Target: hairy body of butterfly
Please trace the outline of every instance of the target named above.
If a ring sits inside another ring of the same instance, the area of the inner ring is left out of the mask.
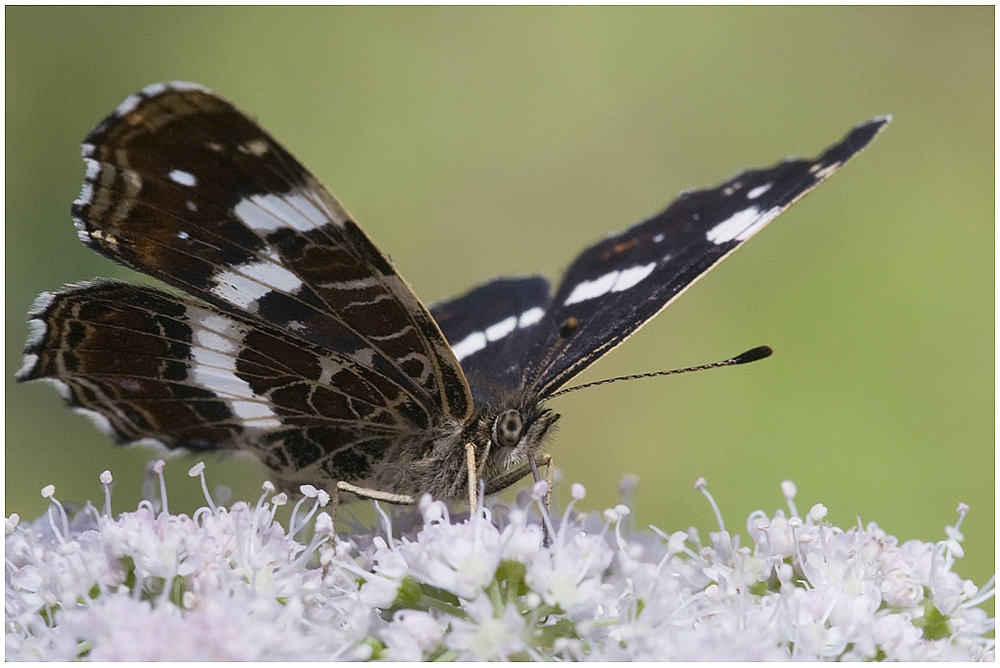
[[[84,283],[40,296],[32,311],[25,363],[17,379],[55,382],[70,405],[90,416],[119,442],[153,441],[168,447],[200,451],[236,448],[254,453],[287,485],[326,485],[396,502],[411,502],[423,492],[444,499],[474,498],[478,480],[490,494],[537,470],[543,445],[558,417],[543,404],[572,378],[624,340],[730,252],[867,145],[890,120],[885,116],[858,126],[815,160],[787,160],[770,168],[744,172],[713,189],[684,193],[661,214],[586,249],[571,265],[553,295],[544,277],[501,278],[427,310],[340,204],[280,144],[234,106],[196,84],[156,84],[127,99],[85,139],[83,153],[87,166],[83,192],[71,209],[83,243],[118,262],[168,283],[186,296],[109,280]]]

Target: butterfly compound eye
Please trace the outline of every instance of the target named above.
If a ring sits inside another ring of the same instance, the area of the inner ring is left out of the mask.
[[[493,426],[493,434],[494,440],[498,445],[506,447],[513,447],[517,445],[521,438],[523,427],[523,421],[519,412],[515,410],[507,410],[500,414],[496,419]]]

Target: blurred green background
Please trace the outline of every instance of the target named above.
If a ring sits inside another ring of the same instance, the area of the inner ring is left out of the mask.
[[[255,116],[338,196],[426,302],[449,297],[496,275],[541,272],[555,279],[584,246],[657,212],[684,188],[715,185],[740,169],[769,165],[788,155],[814,156],[858,122],[887,112],[896,119],[867,151],[785,214],[579,381],[713,361],[764,343],[776,348],[775,357],[747,367],[609,386],[569,395],[552,404],[564,416],[550,449],[565,482],[582,481],[590,493],[583,507],[598,510],[616,502],[619,477],[638,473],[637,526],[714,529],[713,514],[691,483],[705,476],[735,534],[751,510],[781,507],[780,481],[794,479],[801,511],[820,501],[840,527],[873,520],[901,539],[940,540],[960,500],[972,505],[959,573],[982,585],[994,571],[994,8],[916,8],[47,8],[6,8],[6,512],[34,518],[46,508],[38,490],[53,482],[62,501],[100,500],[99,472],[114,471],[116,510],[134,508],[150,449],[116,449],[84,419],[66,410],[50,385],[14,385],[26,332],[25,313],[38,292],[100,275],[142,280],[80,245],[67,212],[84,176],[77,143],[127,96],[152,82],[175,79],[202,82]],[[265,472],[242,457],[209,461],[209,480],[231,486],[239,498],[255,498]],[[192,511],[202,496],[185,473],[193,457],[168,461],[171,511]]]

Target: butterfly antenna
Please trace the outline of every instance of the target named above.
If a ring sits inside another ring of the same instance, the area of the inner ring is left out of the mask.
[[[549,400],[560,395],[586,388],[622,381],[678,374],[743,364],[756,361],[768,357],[773,353],[773,349],[768,346],[758,346],[734,357],[722,361],[684,368],[615,377],[587,383],[560,390],[549,396]]]

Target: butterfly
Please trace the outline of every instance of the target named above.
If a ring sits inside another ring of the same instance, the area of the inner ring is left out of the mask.
[[[113,260],[164,282],[179,293],[106,279],[82,283],[39,296],[30,314],[30,330],[18,381],[45,380],[55,383],[68,403],[121,443],[149,441],[190,451],[243,450],[258,456],[286,487],[307,483],[408,504],[424,493],[443,499],[475,498],[478,484],[489,494],[507,487],[549,461],[542,449],[559,416],[545,405],[569,381],[631,335],[728,254],[870,143],[891,119],[883,116],[857,126],[814,160],[789,159],[765,169],[742,172],[715,188],[685,192],[660,214],[587,248],[572,262],[554,293],[541,275],[494,279],[459,297],[427,308],[343,207],[283,146],[232,104],[194,83],[155,84],[128,98],[87,136],[82,146],[86,169],[82,193],[70,210],[84,244]]]

